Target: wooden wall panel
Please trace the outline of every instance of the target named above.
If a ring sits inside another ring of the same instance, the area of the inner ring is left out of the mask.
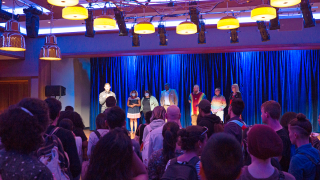
[[[45,92],[45,86],[50,85],[51,85],[51,62],[49,61],[39,60],[39,87],[38,85],[39,91],[39,99],[43,99],[42,100],[46,99]]]

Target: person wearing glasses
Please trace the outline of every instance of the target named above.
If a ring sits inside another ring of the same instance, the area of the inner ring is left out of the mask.
[[[141,105],[140,98],[138,96],[138,92],[136,90],[132,90],[130,93],[130,97],[129,97],[127,102],[128,110],[127,116],[130,120],[130,122],[131,134],[135,133],[135,132],[137,129],[137,119],[140,118],[140,112],[139,108]]]

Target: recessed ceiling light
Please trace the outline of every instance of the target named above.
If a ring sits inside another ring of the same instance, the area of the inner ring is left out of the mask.
[[[4,4],[6,2],[3,1],[2,3]]]
[[[52,23],[50,21],[47,23]]]

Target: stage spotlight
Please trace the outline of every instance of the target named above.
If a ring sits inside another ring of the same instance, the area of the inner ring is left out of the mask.
[[[304,28],[314,27],[315,25],[315,18],[314,20],[313,15],[311,9],[311,5],[309,4],[309,0],[302,0],[300,4],[300,8],[302,12],[304,21]]]
[[[134,32],[134,25],[131,29],[132,33],[132,47],[139,47],[140,45],[139,35]]]
[[[206,44],[206,39],[205,32],[206,34],[205,24],[203,20],[201,20],[199,24],[200,28],[200,30],[198,34],[198,44]]]
[[[270,20],[269,27],[270,30],[275,30],[280,29],[279,14],[278,15],[279,8],[276,8],[277,17],[273,19]]]
[[[115,18],[117,22],[119,30],[119,36],[128,36],[128,34],[129,30],[126,28],[126,24],[124,18],[123,12],[119,9],[118,8],[114,8]]]
[[[167,40],[165,26],[161,24],[159,24],[158,27],[158,32],[160,41],[159,45],[160,43],[160,46],[167,46]]]
[[[92,9],[88,9],[88,17],[89,18],[85,19],[86,30],[85,35],[87,37],[94,37],[95,33],[93,24],[94,22],[93,14],[93,10]]]
[[[29,7],[28,9],[23,9],[24,14],[26,14],[26,25],[27,37],[34,38],[38,37],[39,29],[39,15],[42,15],[42,11],[39,10],[33,7]]]
[[[257,21],[258,28],[260,32],[261,38],[262,41],[265,42],[270,40],[270,36],[266,28],[266,25],[264,21]]]
[[[200,32],[199,21],[199,12],[197,8],[195,7],[190,7],[189,10],[190,18],[192,23],[193,22],[196,26],[197,24],[197,33]]]
[[[238,28],[234,29],[231,29],[230,32],[230,43],[239,43],[238,32]]]

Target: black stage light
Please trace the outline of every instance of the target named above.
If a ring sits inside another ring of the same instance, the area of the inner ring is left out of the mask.
[[[23,11],[26,16],[26,25],[27,37],[34,38],[38,37],[39,29],[39,15],[42,15],[42,11],[39,10],[31,6],[32,7],[26,8],[28,9],[23,9]]]
[[[174,7],[175,6],[174,2],[170,1],[167,5],[167,7]]]
[[[230,43],[239,43],[238,32],[238,28],[234,29],[231,29],[230,32]]]
[[[300,4],[300,8],[302,12],[304,21],[304,28],[314,27],[315,25],[315,18],[314,20],[313,15],[311,10],[311,6],[309,2],[309,0],[302,0]]]
[[[192,22],[197,25],[197,32],[201,31],[200,30],[199,23],[199,12],[197,8],[195,7],[189,7],[189,11],[191,22]]]
[[[85,35],[87,37],[94,37],[95,33],[93,24],[94,22],[93,14],[93,10],[92,9],[88,9],[88,17],[89,18],[85,19],[86,30]]]
[[[160,41],[159,45],[160,43],[160,46],[167,46],[167,40],[165,26],[161,24],[159,24],[158,27],[158,32]]]
[[[126,24],[125,22],[123,13],[120,9],[116,8],[114,8],[115,18],[117,22],[119,30],[119,36],[128,36],[129,32],[128,34],[129,30],[126,28]]]
[[[139,35],[134,32],[134,27],[133,25],[131,29],[132,33],[132,47],[139,47],[140,45]]]
[[[279,14],[278,15],[279,8],[276,8],[276,12],[277,14],[276,18],[270,20],[269,27],[270,30],[275,30],[280,29]]]
[[[270,40],[270,36],[266,28],[266,25],[264,21],[257,21],[258,28],[260,32],[261,38],[262,41],[265,42]]]
[[[199,24],[200,28],[200,30],[198,34],[198,44],[206,44],[206,39],[205,32],[206,34],[205,24],[203,20],[201,20]]]

